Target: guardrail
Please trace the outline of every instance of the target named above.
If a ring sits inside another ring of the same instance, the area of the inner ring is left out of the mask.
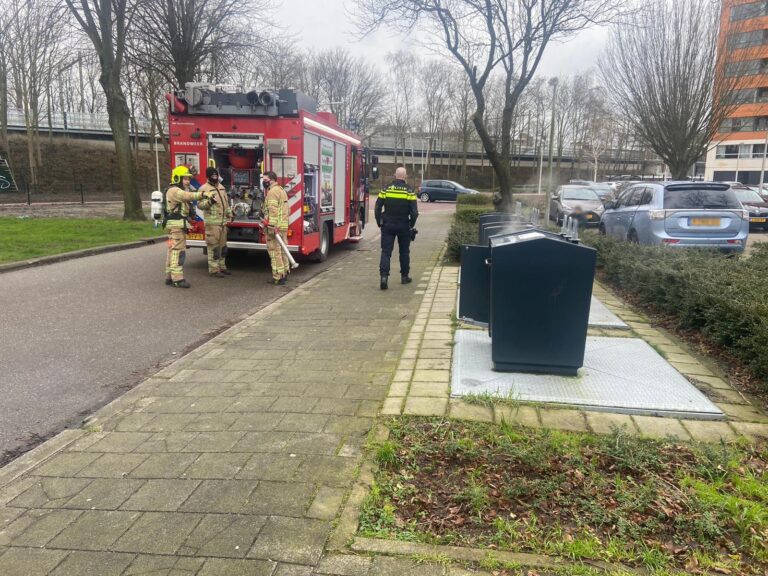
[[[444,157],[460,158],[463,154],[463,142],[455,141],[442,142],[439,149],[429,149],[429,138],[417,136],[402,143],[402,139],[389,135],[377,135],[368,139],[369,145],[376,153],[393,155],[396,151],[407,158],[413,156],[421,158],[430,155],[436,158]],[[52,112],[49,120],[48,114],[41,116],[38,131],[79,132],[106,135],[112,133],[106,113],[57,112]],[[654,161],[641,150],[614,150],[607,151],[599,160],[603,163],[626,164],[637,164],[647,161]],[[541,160],[541,150],[533,146],[515,146],[512,154],[515,159]],[[18,130],[27,128],[23,110],[16,108],[8,108],[8,127]],[[135,125],[130,126],[131,134],[146,138],[150,135],[151,119],[144,117],[134,117]],[[577,159],[581,162],[588,162],[580,149],[571,147],[563,149],[558,155],[562,162],[570,162]],[[470,141],[467,152],[468,156],[477,158],[481,156],[488,160],[480,141]]]

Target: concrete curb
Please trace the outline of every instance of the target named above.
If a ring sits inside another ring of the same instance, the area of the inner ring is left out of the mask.
[[[156,237],[148,237],[125,243],[108,245],[85,249],[29,260],[9,263],[0,265],[0,274],[28,268],[41,266],[84,257],[113,252],[156,244],[159,241],[165,241],[165,236],[158,236]]]

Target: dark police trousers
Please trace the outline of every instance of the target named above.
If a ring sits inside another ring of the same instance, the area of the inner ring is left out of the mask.
[[[394,246],[395,239],[397,238],[399,250],[400,271],[402,276],[408,276],[410,269],[410,260],[409,249],[411,241],[410,225],[406,220],[402,222],[385,222],[381,229],[381,247],[380,270],[380,276],[389,276],[390,272],[390,261]]]

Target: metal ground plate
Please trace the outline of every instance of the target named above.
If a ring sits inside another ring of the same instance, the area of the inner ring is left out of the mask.
[[[589,318],[589,327],[602,328],[629,329],[629,326],[625,323],[594,296],[592,296]]]
[[[628,330],[629,326],[625,323],[602,303],[596,297],[592,296],[588,323],[589,327],[598,328],[608,328]],[[460,319],[467,324],[483,327],[487,327],[487,323],[475,321],[471,319],[461,317]],[[456,310],[460,311],[460,292],[457,290],[456,305]]]
[[[453,397],[486,393],[522,402],[550,403],[572,406],[589,410],[645,415],[706,419],[724,419],[724,413],[643,340],[630,338],[587,337],[584,366],[575,377],[522,373],[496,372],[492,369],[491,339],[485,332],[474,330],[456,330],[453,358],[451,392]]]

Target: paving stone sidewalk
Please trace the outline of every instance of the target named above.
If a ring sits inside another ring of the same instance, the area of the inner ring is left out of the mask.
[[[96,414],[87,430],[65,432],[0,471],[0,572],[1,576],[72,575],[207,575],[298,576],[327,572],[329,566],[350,561],[333,557],[320,567],[326,541],[360,465],[366,437],[387,393],[421,301],[429,278],[444,241],[451,216],[449,212],[422,215],[418,240],[413,247],[413,285],[403,286],[394,281],[386,293],[378,289],[378,242],[373,239],[324,273],[172,365]],[[403,573],[394,559],[365,560],[365,574]]]

